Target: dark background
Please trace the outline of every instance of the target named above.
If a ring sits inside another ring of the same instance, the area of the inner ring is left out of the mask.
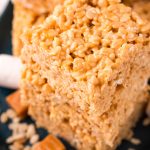
[[[0,54],[3,53],[11,54],[11,35],[12,17],[13,16],[12,13],[13,7],[11,3],[10,3],[7,8],[5,12],[1,18],[0,19]],[[142,142],[141,144],[137,146],[130,143],[126,141],[122,141],[124,142],[119,146],[117,150],[128,150],[128,148],[134,148],[137,150],[150,150],[150,126],[144,127],[142,125],[142,121],[144,117],[145,119],[145,114],[143,114],[143,116],[139,122],[137,126],[134,130],[134,137],[135,137],[141,140]],[[11,133],[8,128],[6,123],[5,125],[0,123],[0,150],[8,150],[8,146],[5,142],[6,139]],[[14,91],[12,90],[0,87],[0,113],[5,112],[8,107],[6,103],[5,102],[5,97],[12,92]],[[38,129],[38,133],[41,135],[41,139],[47,135],[47,132],[43,129]],[[64,143],[66,146],[68,150],[73,150],[73,148],[69,146],[69,144],[62,139],[61,139]],[[25,121],[30,123],[31,122],[35,122],[28,117]]]

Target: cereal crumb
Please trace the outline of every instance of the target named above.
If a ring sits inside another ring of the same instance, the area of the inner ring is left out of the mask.
[[[26,134],[27,138],[30,138],[36,133],[34,125],[32,125],[32,124],[28,126],[27,133]]]
[[[21,117],[17,116],[15,112],[11,109],[9,109],[1,115],[0,119],[2,123],[6,123],[10,118],[11,123],[9,123],[8,128],[12,131],[12,135],[10,136],[6,139],[6,143],[10,144],[9,146],[9,150],[31,150],[35,143],[37,143],[39,140],[39,136],[36,132],[36,128],[35,128],[34,124],[21,123]],[[31,146],[27,145],[24,144],[28,142],[32,145]]]
[[[12,145],[8,148],[11,150],[23,150],[23,146],[24,147],[21,143],[17,142],[14,142],[13,145]]]
[[[128,150],[137,150],[133,148],[132,148],[128,148]]]
[[[24,141],[25,136],[23,135],[25,134],[15,134],[13,135],[8,138],[7,139],[6,141],[8,144],[18,141]],[[21,143],[23,142],[19,142]]]
[[[15,118],[14,117],[12,121],[15,123],[19,123],[20,122],[20,118],[18,117]]]
[[[6,113],[2,113],[0,117],[0,121],[3,123],[7,123],[8,119],[8,117]]]
[[[31,147],[30,146],[26,146],[25,145],[24,150],[31,150]]]
[[[30,144],[34,144],[38,142],[39,138],[39,135],[36,134],[34,135],[30,138]]]
[[[147,126],[150,125],[150,118],[145,118],[143,121],[143,126]]]
[[[141,141],[139,139],[135,138],[131,138],[130,142],[135,145],[137,145],[141,144]]]
[[[8,109],[6,112],[7,115],[9,119],[12,119],[16,117],[17,115],[13,109]]]

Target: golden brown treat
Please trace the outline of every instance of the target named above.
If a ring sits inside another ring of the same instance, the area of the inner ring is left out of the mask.
[[[24,29],[27,28],[31,27],[36,24],[42,23],[45,19],[50,12],[51,14],[51,12],[55,6],[55,5],[59,4],[63,2],[63,0],[54,0],[56,1],[50,0],[14,0],[14,12],[13,29],[12,34],[13,38],[11,39],[13,39],[12,44],[13,42],[13,54],[17,56],[19,56],[21,52],[22,47],[22,43],[20,39],[21,34],[22,34]]]
[[[117,0],[90,1],[86,0],[79,1],[75,0],[66,0],[64,5],[56,7],[53,13],[41,24],[27,30],[22,38],[24,43],[24,47],[22,52],[22,59],[24,66],[24,70],[22,74],[21,91],[22,95],[22,99],[25,103],[28,102],[30,115],[35,118],[38,124],[46,128],[51,132],[65,138],[74,146],[80,150],[113,150],[120,143],[122,139],[126,138],[131,129],[140,115],[144,105],[148,96],[147,89],[147,81],[150,74],[150,38],[149,36],[150,28],[141,17],[130,8],[121,3]]]

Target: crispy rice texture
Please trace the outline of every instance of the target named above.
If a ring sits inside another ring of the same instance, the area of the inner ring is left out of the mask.
[[[22,47],[22,42],[20,38],[21,34],[22,34],[24,29],[27,28],[31,27],[34,25],[42,23],[46,18],[53,10],[56,5],[61,4],[65,1],[63,0],[40,0],[14,0],[14,12],[13,29],[12,36],[13,34],[13,39],[12,44],[13,42],[13,54],[17,56],[20,56]],[[146,17],[148,20],[150,17],[150,13],[149,8],[150,10],[150,4],[149,0],[124,0],[124,2],[134,8],[137,12],[141,14],[141,16]],[[107,2],[104,2],[103,5],[105,4]]]
[[[150,8],[150,1],[148,0],[124,0],[124,3],[132,7],[134,11],[136,11],[139,15],[140,13],[140,17],[144,18],[142,19],[147,19],[148,22],[150,19],[150,10],[149,12]]]
[[[51,13],[56,5],[61,4],[64,0],[27,0],[14,0],[14,12],[13,27],[12,36],[13,36],[12,40],[13,46],[13,54],[17,56],[20,56],[22,47],[23,47],[21,39],[20,40],[21,35],[25,29],[25,28],[29,28],[33,26],[43,22],[48,15],[49,14]]]
[[[140,115],[148,97],[147,88],[147,81],[150,74],[150,27],[148,19],[135,12],[137,7],[129,7],[125,5],[118,0],[102,0],[98,1],[82,0],[66,0],[63,5],[57,6],[54,11],[42,24],[34,26],[30,29],[26,29],[22,37],[23,45],[22,54],[23,72],[22,70],[21,90],[22,102],[29,104],[29,114],[36,120],[39,125],[44,127],[52,133],[63,137],[79,150],[114,150],[121,141],[123,139],[127,137],[130,130],[135,124]]]
[[[21,4],[26,8],[31,9],[34,13],[39,14],[48,13],[46,12],[51,12],[54,8],[55,6],[64,2],[64,0],[43,0],[45,1],[41,0],[15,0],[19,2],[19,3],[23,3]]]

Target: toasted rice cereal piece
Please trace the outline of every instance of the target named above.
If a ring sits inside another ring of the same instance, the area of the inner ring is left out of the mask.
[[[23,150],[32,150],[32,147],[30,146],[25,146]]]
[[[25,134],[21,133],[22,134],[18,133],[20,134],[13,135],[8,138],[7,139],[6,141],[8,144],[13,143],[16,141],[24,142],[25,140]]]
[[[135,145],[137,145],[141,144],[141,141],[139,139],[135,138],[131,138],[130,142]]]
[[[11,120],[15,123],[19,123],[21,119],[22,118],[16,117]]]
[[[31,138],[30,136],[30,144],[34,144],[38,142],[39,140],[39,135],[35,134],[34,135],[33,134]]]
[[[7,115],[9,119],[13,119],[17,116],[16,112],[12,109],[8,109],[6,112]]]
[[[9,146],[9,150],[23,150],[24,146],[20,143],[18,142],[14,142],[13,144]]]
[[[31,125],[28,126],[28,129],[26,133],[27,138],[31,138],[34,134],[35,136],[35,132],[36,134],[35,126],[31,124]]]
[[[132,148],[128,148],[128,150],[137,150],[133,148]]]
[[[0,116],[0,121],[3,123],[7,123],[8,119],[7,113],[2,113]]]
[[[143,125],[146,126],[150,125],[150,118],[145,118],[143,121]]]

